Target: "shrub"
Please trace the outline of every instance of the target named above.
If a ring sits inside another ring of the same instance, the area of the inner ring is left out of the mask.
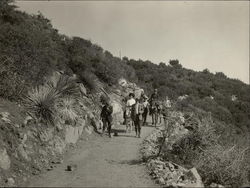
[[[10,59],[12,58],[4,57],[0,57],[0,68],[1,66],[0,75],[0,96],[7,99],[12,100],[17,100],[21,99],[24,90],[26,90],[27,85],[23,82],[21,77],[18,73],[18,72],[14,66],[14,60]]]
[[[63,96],[68,96],[70,95],[79,96],[80,93],[75,81],[75,78],[71,77],[67,75],[56,72],[48,79],[47,84],[52,88],[54,88],[58,95]]]
[[[71,77],[57,73],[56,72],[53,76],[49,77],[46,84],[41,86],[36,87],[29,92],[26,100],[28,104],[28,107],[36,116],[47,124],[49,123],[54,124],[55,108],[55,102],[59,99],[65,96],[78,96],[79,92],[75,80]],[[72,106],[73,102],[71,99],[64,99],[62,103],[61,115],[62,114],[67,117],[71,119],[75,119],[75,114],[71,111],[69,107]]]
[[[45,86],[39,86],[34,88],[29,92],[26,100],[28,104],[28,108],[35,114],[38,119],[43,121],[43,122],[47,124],[49,123],[54,124],[54,106],[56,99],[58,99],[59,96],[54,88],[48,87],[48,85],[43,85]]]
[[[85,72],[79,73],[79,76],[80,80],[85,84],[83,85],[87,85],[85,86],[92,91],[96,91],[97,88],[96,81],[97,78],[96,77],[93,73],[87,71],[83,71]]]
[[[190,166],[194,166],[197,168],[201,175],[206,186],[212,183],[216,183],[229,186],[241,186],[245,179],[249,170],[249,166],[246,153],[248,149],[246,144],[242,144],[242,149],[237,146],[232,147],[226,146],[221,144],[219,140],[219,135],[214,127],[216,126],[212,119],[210,115],[203,117],[199,123],[199,126],[195,129],[191,131],[183,137],[175,142],[171,151],[166,152],[166,157],[171,157],[173,154],[178,157],[173,159],[185,165]]]
[[[75,99],[67,97],[68,98],[64,98],[60,100],[59,105],[57,105],[57,109],[56,110],[59,117],[64,120],[72,122],[76,122],[78,116],[76,111],[74,110],[75,100]]]
[[[247,157],[246,152],[248,148],[241,149],[236,146],[229,148],[222,147],[221,145],[215,145],[209,147],[204,150],[196,160],[197,168],[201,174],[203,178],[205,184],[209,185],[213,182],[224,185],[229,186],[240,187],[247,178],[247,174],[249,170],[249,165],[247,162]]]

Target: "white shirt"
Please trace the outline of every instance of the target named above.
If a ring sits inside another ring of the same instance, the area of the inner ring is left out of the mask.
[[[143,103],[145,109],[149,104],[147,100],[144,102]]]
[[[171,107],[171,103],[170,100],[167,99],[165,102],[165,106],[169,108]]]
[[[134,98],[132,98],[128,100],[126,106],[131,106],[135,104],[136,102]]]

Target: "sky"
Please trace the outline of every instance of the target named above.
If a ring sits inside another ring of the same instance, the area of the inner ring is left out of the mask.
[[[154,63],[167,62],[171,59],[178,59],[181,64],[186,68],[201,71],[207,68],[212,72],[222,72],[231,78],[236,78],[249,84],[249,1],[70,1],[17,1],[16,4],[22,10],[28,13],[37,14],[39,10],[44,16],[51,20],[54,27],[58,29],[60,33],[70,36],[76,36],[91,40],[91,42],[100,45],[104,50],[108,50],[115,56],[119,56],[120,51],[122,56],[134,59],[150,60]]]

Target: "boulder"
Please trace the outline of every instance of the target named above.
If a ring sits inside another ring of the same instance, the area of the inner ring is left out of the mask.
[[[14,186],[15,182],[13,178],[11,177],[7,179],[6,182],[8,186]]]
[[[213,183],[210,185],[210,187],[215,188],[224,188],[224,186],[219,184]],[[244,185],[243,187],[245,187]],[[246,187],[248,187],[247,185]]]
[[[24,120],[23,123],[24,126],[27,126],[30,122],[30,120],[31,122],[33,118],[32,117],[28,115]]]
[[[79,86],[81,94],[86,96],[87,95],[87,91],[84,85],[82,84],[83,83],[79,84]]]
[[[10,168],[11,162],[9,157],[5,148],[1,149],[3,148],[0,148],[0,168],[5,169],[3,170],[8,170]]]
[[[22,144],[20,144],[17,149],[18,152],[21,157],[27,161],[30,161],[31,160],[26,151],[24,148],[24,145]]]
[[[0,114],[1,120],[2,120],[7,123],[11,123],[11,120],[9,118],[10,113],[8,112],[1,112]]]
[[[165,184],[165,181],[163,177],[161,177],[157,179],[157,183],[163,185]]]
[[[63,154],[63,152],[66,146],[65,142],[58,136],[55,136],[49,143],[49,145],[53,147],[56,153],[61,154]]]
[[[69,144],[70,143],[75,144],[77,142],[81,135],[84,127],[84,125],[76,127],[73,127],[69,125],[67,127],[66,125],[65,134],[65,142]]]
[[[196,168],[193,168],[191,169],[187,172],[185,174],[186,178],[190,180],[193,180],[194,182],[195,183],[190,183],[185,186],[188,187],[204,187],[204,185],[200,176]]]
[[[51,128],[49,128],[45,130],[40,133],[39,136],[41,140],[41,141],[46,142],[53,138],[54,134],[53,133],[53,129]]]
[[[75,164],[70,164],[72,165],[67,165],[67,169],[65,170],[70,171],[74,171],[77,167],[77,165]]]

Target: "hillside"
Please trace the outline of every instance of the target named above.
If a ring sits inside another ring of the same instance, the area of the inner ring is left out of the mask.
[[[154,88],[158,89],[161,100],[167,96],[176,103],[174,109],[188,115],[195,114],[196,118],[205,117],[209,114],[212,119],[210,123],[219,138],[219,142],[225,149],[237,145],[245,149],[249,146],[250,120],[250,86],[238,80],[229,78],[221,72],[215,74],[211,73],[207,69],[198,72],[184,68],[178,60],[171,60],[166,63],[155,64],[149,61],[136,60],[125,57],[121,59],[88,40],[77,37],[68,37],[59,33],[57,29],[53,28],[51,22],[40,13],[36,15],[29,15],[16,9],[11,0],[1,0],[0,5],[0,96],[1,127],[0,148],[4,147],[3,152],[10,154],[18,148],[24,160],[32,160],[37,167],[43,159],[35,164],[37,155],[31,152],[31,159],[27,158],[23,151],[24,149],[28,151],[31,148],[24,148],[21,133],[27,136],[33,127],[26,127],[25,118],[32,116],[34,126],[40,127],[33,131],[39,136],[45,127],[52,127],[55,132],[57,123],[63,121],[66,127],[76,122],[76,127],[82,126],[82,121],[86,121],[86,126],[92,125],[94,120],[97,121],[100,108],[100,100],[101,92],[100,88],[114,95],[115,91],[123,92],[118,85],[118,80],[123,77],[130,82],[135,83],[144,90],[147,95],[151,94]],[[33,147],[40,144],[32,135],[29,141]],[[58,130],[58,141],[65,147],[65,143],[59,140],[65,137]],[[5,178],[11,173],[5,169],[0,169]],[[57,144],[50,142],[52,149],[48,153],[57,149]],[[120,103],[125,93],[117,99]],[[18,127],[7,127],[7,123]],[[249,173],[249,161],[246,166]],[[29,171],[33,163],[25,170]],[[59,154],[63,153],[60,145]],[[43,145],[41,150],[47,149]],[[14,154],[11,159],[16,160]],[[55,115],[61,114],[59,118]],[[17,161],[18,167],[21,163]],[[95,113],[87,113],[90,111]]]

